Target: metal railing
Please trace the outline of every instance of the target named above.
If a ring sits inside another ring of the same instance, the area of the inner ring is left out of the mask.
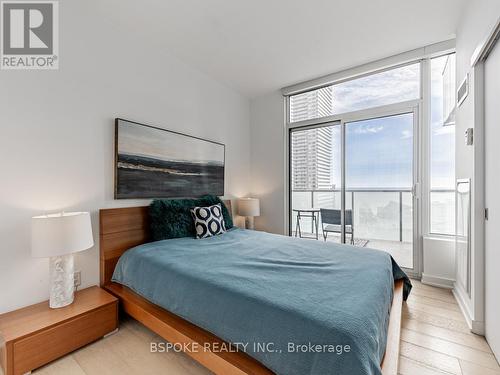
[[[402,242],[403,240],[403,193],[411,193],[413,189],[409,188],[359,188],[355,189],[346,189],[346,197],[349,193],[351,196],[351,207],[353,214],[353,220],[354,222],[355,208],[355,199],[356,193],[397,193],[398,195],[399,207],[398,211],[399,219],[399,241]],[[313,190],[307,189],[293,189],[292,193],[310,193],[310,203],[309,207],[314,208],[328,208],[326,207],[315,207],[315,194],[318,193],[341,193],[341,189],[317,189]],[[311,232],[313,229],[311,226]]]
[[[346,197],[350,192],[351,196],[351,207],[353,214],[353,220],[354,222],[355,208],[355,199],[356,193],[398,193],[399,209],[398,208],[399,221],[399,241],[403,243],[403,193],[412,193],[412,188],[357,188],[355,189],[346,189]],[[317,189],[313,190],[307,189],[293,189],[291,193],[310,193],[310,208],[332,208],[330,207],[319,207],[319,205],[315,205],[315,193],[341,193],[341,189]],[[435,192],[450,193],[455,191],[452,189],[431,189],[431,193]],[[311,222],[311,232],[315,231]],[[341,207],[337,207],[338,210]]]

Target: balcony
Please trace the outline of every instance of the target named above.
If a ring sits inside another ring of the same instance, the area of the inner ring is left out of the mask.
[[[346,209],[353,211],[354,245],[382,250],[390,253],[402,267],[413,268],[413,214],[412,193],[411,189],[397,188],[363,188],[363,189],[346,189]],[[341,203],[341,189],[322,189],[317,190],[292,190],[292,209],[298,209],[317,208],[340,209]],[[431,190],[431,211],[439,211],[441,215],[433,215],[442,218],[442,222],[431,223],[431,227],[444,233],[453,231],[454,221],[454,190],[444,189]],[[314,225],[311,218],[302,218],[300,222],[302,235],[311,238],[316,238]],[[296,235],[297,214],[293,213],[291,224],[292,236]],[[328,233],[328,241],[340,242],[340,233]],[[319,239],[323,241],[321,217],[319,217]],[[350,234],[346,234],[346,242],[350,244]]]

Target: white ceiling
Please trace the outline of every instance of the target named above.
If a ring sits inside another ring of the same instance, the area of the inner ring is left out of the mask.
[[[450,38],[454,35],[462,7],[467,0],[230,0],[143,0],[139,1],[121,1],[107,16],[113,15],[130,27],[138,27],[138,33],[168,50],[182,60],[251,98],[282,87]]]

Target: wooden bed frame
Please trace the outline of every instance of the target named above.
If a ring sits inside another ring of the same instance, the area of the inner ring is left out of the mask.
[[[215,347],[222,344],[227,345],[222,339],[150,302],[126,287],[110,281],[119,258],[126,250],[134,246],[149,242],[149,223],[148,206],[139,207],[104,209],[100,210],[100,282],[102,287],[120,299],[121,309],[169,342],[183,344]],[[274,373],[259,362],[243,352],[189,350],[185,353],[216,374],[232,375],[253,374],[272,374]],[[396,375],[398,368],[399,349],[403,295],[403,281],[396,281],[393,301],[390,314],[386,352],[381,365],[383,375]],[[231,213],[231,201],[224,201],[224,202]]]

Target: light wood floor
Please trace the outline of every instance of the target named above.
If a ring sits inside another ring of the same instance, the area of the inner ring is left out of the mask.
[[[401,375],[444,375],[449,374],[462,375],[500,375],[500,369],[487,343],[483,337],[475,335],[470,332],[455,300],[450,291],[424,285],[413,280],[414,288],[408,301],[403,308],[403,315],[400,366],[399,371]],[[160,338],[133,320],[126,320],[121,325],[119,332],[107,338],[103,339],[36,371],[40,375],[63,375],[154,374],[208,374],[209,372],[185,355],[180,353],[150,353],[150,342],[162,342]]]

